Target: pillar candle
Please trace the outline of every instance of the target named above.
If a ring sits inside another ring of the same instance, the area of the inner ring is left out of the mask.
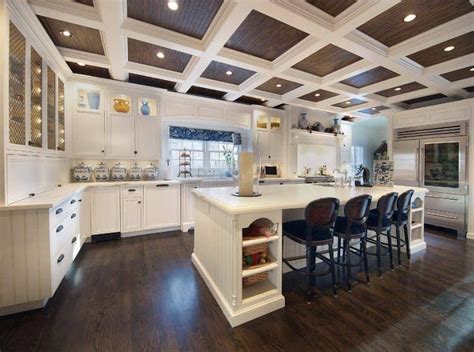
[[[254,157],[252,152],[241,152],[239,155],[239,196],[251,196],[253,193],[253,177]]]

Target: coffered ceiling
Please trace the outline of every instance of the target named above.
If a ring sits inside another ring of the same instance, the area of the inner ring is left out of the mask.
[[[421,102],[442,99],[462,99],[470,96],[474,82],[474,14],[470,0],[337,0],[191,0],[29,0],[28,4],[21,2],[15,3],[21,12],[31,17],[44,38],[49,37],[73,73],[112,78],[171,90],[249,104],[262,104],[273,107],[288,104],[359,117],[377,116],[412,107]],[[68,37],[63,35],[68,30],[72,35]]]

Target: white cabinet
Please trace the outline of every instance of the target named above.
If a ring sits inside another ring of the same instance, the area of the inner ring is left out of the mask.
[[[76,112],[74,119],[74,153],[76,156],[87,157],[94,157],[96,156],[101,157],[105,156],[105,118],[103,112],[95,113],[88,113]]]
[[[78,195],[79,208],[80,216],[80,229],[81,242],[84,242],[85,239],[91,235],[91,202],[90,195],[91,191],[84,191]]]
[[[181,230],[186,233],[190,228],[194,227],[194,218],[193,214],[194,210],[194,196],[192,191],[199,186],[199,182],[193,182],[189,183],[183,183],[181,186]]]
[[[159,121],[157,117],[137,116],[135,119],[135,150],[137,151],[136,156],[142,159],[158,159],[160,155],[159,154],[159,143],[160,139],[159,128]]]
[[[258,144],[260,152],[262,164],[263,163],[271,161],[275,161],[282,162],[283,152],[283,135],[279,132],[261,131],[257,131]]]
[[[180,184],[158,184],[156,185],[146,185],[144,193],[144,229],[153,229],[180,226]]]
[[[132,158],[135,154],[135,136],[134,119],[132,115],[127,114],[111,113],[109,117],[109,133],[107,153],[107,156],[121,158],[119,157]]]
[[[107,187],[93,187],[91,195],[91,234],[93,235],[120,232],[120,191],[118,186],[113,186]]]
[[[141,197],[126,197],[122,199],[121,233],[137,231],[142,230],[142,209],[143,209]]]

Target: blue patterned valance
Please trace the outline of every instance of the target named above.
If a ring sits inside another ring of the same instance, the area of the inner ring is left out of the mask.
[[[169,134],[170,138],[180,139],[195,140],[215,141],[228,142],[232,142],[232,136],[233,132],[213,130],[202,129],[182,127],[174,126],[169,126]]]

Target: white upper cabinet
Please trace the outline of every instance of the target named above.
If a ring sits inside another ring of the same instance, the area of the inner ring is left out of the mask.
[[[135,147],[135,125],[133,116],[124,114],[122,115],[115,113],[111,113],[109,117],[109,126],[107,155],[111,157],[124,158],[130,158],[134,157]]]
[[[157,117],[137,116],[135,120],[135,142],[137,154],[135,155],[139,158],[144,159],[158,159],[160,151],[159,148],[160,137],[159,132],[159,120]]]
[[[82,157],[92,157],[97,156],[101,157],[105,156],[105,119],[103,114],[76,112],[74,119],[74,155]]]

